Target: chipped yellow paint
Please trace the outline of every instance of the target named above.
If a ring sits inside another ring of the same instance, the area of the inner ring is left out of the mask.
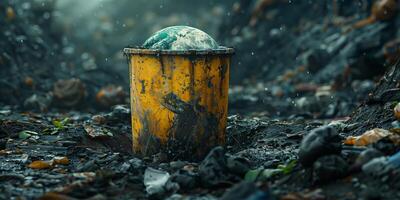
[[[183,147],[192,150],[195,157],[204,156],[212,146],[224,145],[228,103],[229,72],[230,60],[233,49],[194,52],[160,51],[133,49],[127,49],[123,50],[128,57],[130,68],[130,80],[131,86],[130,91],[131,99],[133,146],[134,152],[148,156],[163,150],[175,151],[167,147],[169,140],[183,140],[177,135],[192,134],[195,141],[190,141],[196,148]],[[193,123],[189,119],[178,119],[178,115],[186,109],[196,114],[186,116],[182,113],[181,117],[197,116]],[[172,104],[168,100],[171,94],[179,100]],[[177,141],[186,144],[187,141]]]

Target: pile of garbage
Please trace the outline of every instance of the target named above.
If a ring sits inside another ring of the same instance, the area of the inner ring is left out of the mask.
[[[232,70],[231,108],[237,112],[249,110],[263,110],[267,115],[275,117],[286,117],[327,118],[348,116],[368,95],[372,90],[376,81],[394,64],[399,55],[398,31],[392,28],[398,26],[399,22],[397,13],[398,5],[392,1],[295,1],[262,0],[258,1],[238,1],[233,5],[230,17],[226,18],[220,30],[219,40],[236,47],[237,52]],[[368,23],[363,22],[370,17],[377,18]],[[388,13],[383,17],[373,17],[380,13]],[[311,12],[302,12],[309,9]]]

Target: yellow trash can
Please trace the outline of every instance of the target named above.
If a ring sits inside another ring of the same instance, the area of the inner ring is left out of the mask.
[[[231,57],[234,51],[232,48],[222,48],[214,50],[159,50],[132,48],[125,48],[124,52],[128,59],[130,72],[130,85],[133,144],[133,151],[144,156],[150,156],[160,152],[166,154],[169,159],[200,159],[205,156],[212,147],[224,144],[227,114],[228,100],[229,70]]]

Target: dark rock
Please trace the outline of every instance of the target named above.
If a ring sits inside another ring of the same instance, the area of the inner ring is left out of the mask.
[[[332,154],[339,154],[341,150],[341,138],[338,134],[335,128],[331,126],[324,126],[312,130],[311,132],[304,137],[301,143],[299,151],[299,160],[302,165],[306,167],[310,167],[316,159],[322,156]]]
[[[174,182],[178,184],[179,184],[181,190],[186,191],[187,191],[196,187],[198,187],[197,186],[199,182],[199,178],[197,174],[191,171],[180,169],[182,170],[179,170],[171,176],[170,181]]]
[[[222,147],[215,147],[215,148],[211,150],[209,154],[206,157],[201,163],[199,167],[198,171],[201,181],[204,185],[204,186],[209,187],[218,185],[223,184],[227,182],[231,176],[230,177],[229,171],[227,167],[227,163],[224,150]]]
[[[393,141],[386,137],[381,139],[377,142],[372,144],[372,146],[376,149],[380,151],[386,155],[391,155],[399,151],[400,149],[400,147],[397,145],[393,143]]]
[[[344,176],[347,172],[349,167],[345,160],[340,157],[341,156],[333,155],[327,155],[329,156],[325,156],[321,157],[314,162],[313,167],[313,180],[316,182],[326,182],[330,181],[335,180]]]

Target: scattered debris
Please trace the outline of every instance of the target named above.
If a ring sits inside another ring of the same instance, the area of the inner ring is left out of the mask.
[[[85,130],[89,137],[94,138],[103,138],[112,137],[113,135],[113,133],[112,133],[105,128],[99,126],[87,124],[84,124],[83,126]]]
[[[52,164],[61,165],[67,165],[71,162],[70,161],[67,157],[56,157],[58,156],[54,157],[52,161],[54,163]]]
[[[70,164],[70,160],[66,157],[59,156],[55,156],[52,160],[48,161],[41,161],[43,160],[34,161],[27,166],[33,169],[48,169],[53,167],[57,165],[68,165]]]
[[[369,144],[373,143],[379,140],[390,135],[390,132],[386,130],[377,128],[366,132],[360,136],[349,136],[344,142],[344,144],[351,145],[361,146],[365,146]]]
[[[27,166],[33,169],[48,169],[52,167],[51,163],[46,161],[42,161],[38,160],[40,161],[34,161]]]
[[[347,145],[364,146],[375,143],[376,142],[383,138],[393,136],[393,141],[396,141],[396,134],[393,133],[384,129],[375,128],[366,132],[359,136],[349,136],[343,143]]]

